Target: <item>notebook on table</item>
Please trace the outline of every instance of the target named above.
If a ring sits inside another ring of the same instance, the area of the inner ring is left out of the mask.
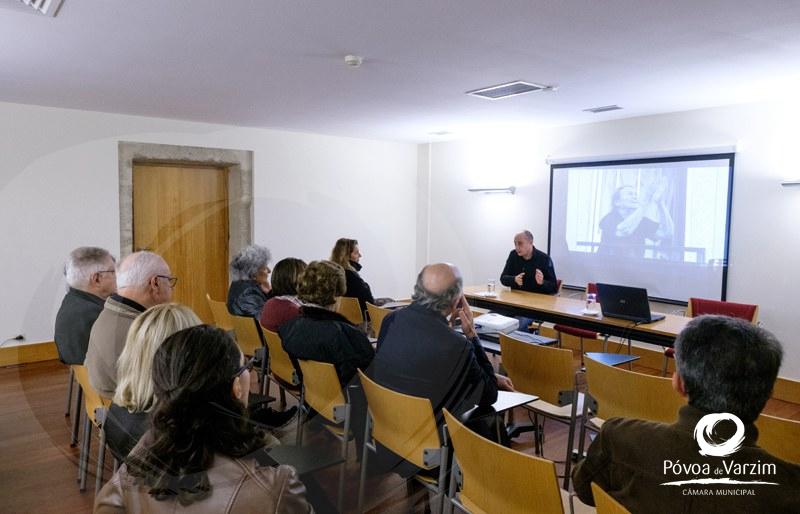
[[[651,312],[646,289],[626,286],[597,283],[597,293],[603,316],[629,320],[638,323],[651,323],[665,318],[664,314]]]

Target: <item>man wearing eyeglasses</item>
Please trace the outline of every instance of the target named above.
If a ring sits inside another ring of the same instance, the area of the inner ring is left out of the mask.
[[[71,252],[64,271],[68,289],[57,314],[55,324],[54,337],[60,360],[66,364],[84,364],[91,328],[104,306],[105,300],[117,290],[115,271],[115,259],[106,249],[95,247],[80,247]]]
[[[116,280],[118,292],[109,296],[102,311],[92,327],[85,361],[91,385],[104,397],[113,398],[117,383],[117,361],[124,348],[128,330],[134,319],[142,312],[155,305],[170,302],[178,278],[171,276],[169,267],[162,257],[150,251],[134,252],[122,260],[116,271]]]

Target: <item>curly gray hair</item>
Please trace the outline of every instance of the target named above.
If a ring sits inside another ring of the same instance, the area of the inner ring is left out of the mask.
[[[271,260],[271,251],[265,247],[257,245],[249,245],[240,251],[232,260],[230,264],[230,270],[233,280],[245,280],[254,279],[261,268],[266,267]]]

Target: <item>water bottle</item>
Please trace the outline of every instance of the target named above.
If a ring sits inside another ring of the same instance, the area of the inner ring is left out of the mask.
[[[588,293],[586,296],[586,304],[585,311],[588,313],[592,313],[596,312],[596,293]]]

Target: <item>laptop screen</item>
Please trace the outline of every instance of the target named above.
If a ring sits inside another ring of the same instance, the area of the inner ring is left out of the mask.
[[[655,321],[663,318],[663,315],[655,317],[651,316],[650,308],[646,289],[642,288],[608,284],[597,283],[598,297],[603,316],[630,320],[638,323]]]

